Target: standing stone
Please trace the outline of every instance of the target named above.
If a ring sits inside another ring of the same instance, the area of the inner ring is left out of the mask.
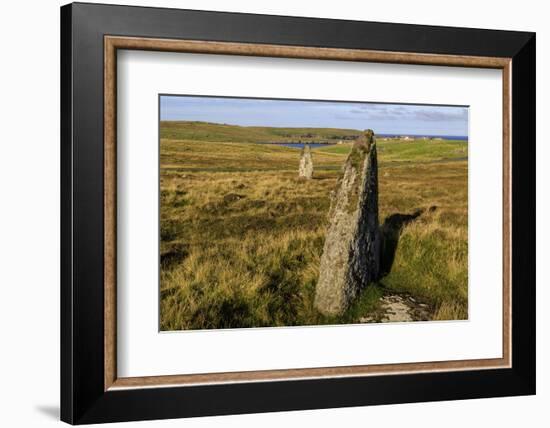
[[[359,291],[378,278],[380,265],[380,238],[378,212],[378,174],[376,145],[373,130],[368,130],[356,140],[346,161],[336,189],[333,193],[329,215],[330,222],[321,259],[319,277],[316,288],[315,305],[320,312],[327,314],[342,314]]]
[[[303,148],[301,152],[299,167],[299,177],[302,178],[311,179],[313,174],[313,164],[311,152],[309,145],[306,143]]]

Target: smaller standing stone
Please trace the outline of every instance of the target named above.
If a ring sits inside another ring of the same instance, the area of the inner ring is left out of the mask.
[[[311,179],[313,175],[313,164],[311,150],[307,142],[301,152],[299,167],[299,178]]]

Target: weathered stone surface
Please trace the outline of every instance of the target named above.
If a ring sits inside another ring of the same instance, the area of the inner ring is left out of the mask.
[[[311,179],[313,175],[313,163],[311,151],[309,145],[305,144],[304,148],[302,149],[299,166],[299,177],[302,178]]]
[[[330,222],[321,259],[319,277],[316,289],[315,305],[319,311],[328,314],[338,314],[343,312],[360,290],[378,278],[380,266],[380,238],[378,212],[378,174],[376,145],[373,130],[368,130],[355,142],[343,168],[342,173],[332,197],[329,215]]]

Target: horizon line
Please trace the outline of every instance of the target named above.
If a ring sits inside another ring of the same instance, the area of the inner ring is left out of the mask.
[[[296,129],[330,129],[363,132],[371,128],[367,128],[363,130],[354,128],[346,128],[311,126],[279,126],[257,125],[242,125],[224,122],[199,121],[195,120],[175,119],[159,119],[159,123],[166,122],[181,122],[198,123],[228,126],[232,126],[246,128],[263,128]],[[385,132],[379,133],[373,130],[375,135],[388,136],[452,136],[469,137],[469,134],[442,134],[422,133],[418,134],[414,133],[402,133],[398,132],[392,133]]]

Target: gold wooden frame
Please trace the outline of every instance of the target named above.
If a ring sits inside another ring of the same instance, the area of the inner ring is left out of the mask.
[[[426,54],[361,50],[220,42],[105,36],[104,41],[104,354],[104,391],[112,389],[224,383],[374,375],[504,368],[511,367],[511,193],[512,174],[511,155],[511,58]],[[236,372],[121,378],[117,377],[116,360],[116,179],[116,53],[119,49],[272,57],[408,64],[453,66],[502,69],[503,76],[503,270],[503,321],[502,325],[503,343],[502,358],[392,364]]]

